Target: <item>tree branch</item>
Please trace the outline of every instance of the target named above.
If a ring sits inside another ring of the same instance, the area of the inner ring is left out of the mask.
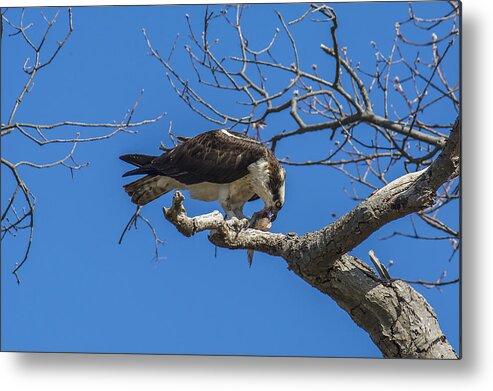
[[[357,324],[368,332],[385,357],[434,358],[456,358],[455,353],[441,331],[434,310],[417,291],[401,280],[383,281],[363,262],[347,253],[384,225],[392,221],[433,205],[438,188],[449,179],[458,175],[459,163],[459,141],[460,123],[457,121],[442,152],[428,168],[402,176],[375,192],[352,210],[333,223],[317,231],[300,236],[294,233],[284,234],[266,232],[246,228],[247,221],[227,220],[217,211],[205,215],[189,218],[183,205],[184,196],[177,191],[170,209],[164,208],[164,215],[184,236],[191,236],[201,231],[210,230],[209,240],[217,246],[233,249],[249,249],[281,257],[286,260],[289,268],[311,285],[334,299],[353,319]]]
[[[24,10],[21,11],[20,20],[18,25],[6,18],[4,11],[0,16],[0,30],[3,30],[4,22],[15,31],[9,36],[20,35],[35,59],[32,64],[29,56],[25,61],[22,70],[27,75],[27,79],[16,99],[6,123],[0,123],[0,138],[6,137],[17,132],[23,137],[26,144],[30,141],[40,147],[55,144],[71,144],[71,148],[64,157],[53,162],[42,162],[37,163],[27,160],[21,160],[15,163],[2,156],[1,163],[13,176],[16,184],[8,204],[1,217],[1,238],[8,234],[15,237],[20,230],[29,230],[27,245],[20,262],[16,262],[13,273],[19,283],[19,272],[30,256],[34,232],[35,197],[30,191],[26,180],[18,173],[21,166],[38,169],[42,169],[60,166],[67,167],[72,175],[74,171],[84,167],[89,163],[81,164],[76,163],[74,155],[76,146],[80,143],[102,141],[123,132],[128,133],[137,133],[133,129],[158,122],[165,114],[160,115],[155,118],[132,123],[132,119],[143,93],[143,89],[132,107],[125,114],[120,122],[106,123],[96,123],[65,121],[49,124],[39,124],[16,119],[19,113],[19,108],[26,103],[26,98],[33,88],[35,79],[44,68],[48,68],[60,53],[74,31],[72,16],[72,11],[69,7],[67,29],[62,41],[57,41],[52,50],[47,45],[48,40],[54,38],[50,33],[53,29],[60,11],[55,12],[54,18],[49,19],[42,13],[46,25],[43,29],[40,42],[36,45],[30,37],[30,29],[35,23],[24,24]],[[109,129],[104,134],[83,136],[77,131],[72,134],[64,134],[74,129],[81,130]],[[60,138],[51,134],[56,130],[65,131]],[[48,153],[55,150],[47,146]],[[40,59],[46,55],[46,59],[43,63]],[[157,246],[159,239],[154,234]],[[141,216],[142,220],[148,224],[147,220]]]

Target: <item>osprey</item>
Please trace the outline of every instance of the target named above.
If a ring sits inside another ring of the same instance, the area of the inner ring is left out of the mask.
[[[256,215],[254,220],[267,217],[270,221],[274,221],[279,211],[284,206],[285,188],[285,171],[271,150],[263,144],[240,133],[229,131],[223,129],[205,132],[195,137],[187,139],[158,157],[138,154],[122,155],[120,159],[139,168],[127,172],[122,176],[141,175],[147,176],[123,186],[134,204],[144,205],[174,189],[187,190],[192,198],[204,201],[219,201],[221,206],[229,217],[244,218],[243,207],[246,202],[260,198],[266,207]]]

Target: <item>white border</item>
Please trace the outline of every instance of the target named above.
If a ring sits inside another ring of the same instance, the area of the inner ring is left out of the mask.
[[[175,390],[291,390],[302,391],[312,389],[352,390],[357,389],[368,391],[393,389],[418,391],[427,390],[474,390],[491,388],[493,340],[492,298],[493,260],[490,247],[493,224],[491,201],[493,190],[493,169],[492,165],[493,133],[492,107],[493,101],[493,68],[492,43],[493,39],[492,2],[481,0],[464,0],[463,53],[464,118],[463,127],[463,187],[465,198],[463,205],[463,224],[465,241],[463,255],[463,320],[463,360],[459,362],[337,359],[263,358],[157,356],[83,355],[73,354],[26,354],[0,353],[0,385],[9,390],[109,390],[145,390],[152,388]],[[38,1],[16,0],[1,0],[1,6],[128,4],[136,4],[135,0],[125,1],[54,0]],[[163,1],[147,0],[142,4],[163,4]],[[174,0],[173,4],[202,2]]]

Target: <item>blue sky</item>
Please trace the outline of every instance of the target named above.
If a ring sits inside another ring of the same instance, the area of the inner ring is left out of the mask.
[[[18,285],[10,272],[24,250],[25,236],[7,237],[2,243],[2,350],[158,353],[181,354],[236,354],[380,357],[380,353],[368,336],[336,304],[289,271],[282,259],[256,253],[252,269],[248,268],[245,251],[215,250],[204,233],[192,238],[183,237],[161,217],[161,206],[169,205],[171,194],[144,208],[143,215],[151,220],[165,243],[160,249],[161,260],[155,260],[153,237],[143,224],[128,233],[122,245],[117,244],[121,231],[135,209],[122,189],[125,165],[117,156],[131,152],[158,154],[159,142],[169,143],[166,132],[171,119],[175,133],[188,136],[216,127],[191,112],[172,90],[159,63],[149,55],[141,30],[144,26],[155,47],[163,54],[169,51],[178,32],[182,33],[173,58],[174,66],[195,80],[182,44],[187,43],[186,13],[199,29],[205,8],[201,6],[91,7],[73,9],[74,33],[53,63],[37,76],[36,83],[17,113],[17,121],[45,124],[66,120],[89,122],[119,122],[143,88],[145,92],[134,116],[135,122],[167,112],[166,119],[142,128],[137,135],[122,134],[103,142],[78,145],[77,161],[91,164],[73,175],[64,167],[42,170],[23,168],[20,172],[37,198],[35,238],[29,260],[20,272],[22,284]],[[321,228],[356,205],[344,191],[350,184],[344,175],[325,167],[287,167],[286,205],[273,226],[273,231],[303,233]],[[399,229],[409,229],[408,218],[386,226],[352,252],[368,262],[367,250],[374,249],[382,261],[395,260],[391,274],[401,278],[435,280],[444,269],[450,279],[458,277],[458,257],[449,262],[450,244],[399,238],[386,242],[378,239]],[[376,41],[382,51],[390,50],[395,21],[407,18],[407,3],[334,4],[339,20],[339,44],[349,48],[349,57],[372,70],[374,53],[369,41]],[[5,35],[2,44],[2,123],[25,81],[21,68],[27,56],[32,56],[19,38]],[[279,24],[273,10],[278,8],[288,21],[304,13],[306,5],[255,5],[245,12],[245,30],[252,44],[263,45]],[[436,310],[443,330],[456,350],[459,340],[459,287],[453,284],[439,291],[417,287]],[[65,155],[68,148],[40,148],[13,134],[2,139],[2,156],[14,162],[27,159],[36,162],[53,161]],[[329,36],[320,35],[320,27],[292,30],[304,52],[302,67],[326,63],[328,75],[332,66],[317,47],[322,42],[330,44]],[[276,152],[279,157],[289,156],[294,160],[322,157],[329,146],[319,134],[283,143]],[[185,200],[190,215],[208,212],[219,205]],[[36,23],[31,32],[37,39],[43,27],[39,9],[28,9],[25,18]],[[2,167],[2,211],[5,206],[13,180]],[[268,128],[293,129],[293,123],[285,115],[271,118]],[[54,31],[56,40],[64,37],[66,23],[64,8]],[[423,3],[420,10],[431,15],[447,6],[443,3]],[[212,31],[227,49],[234,38],[220,30]],[[457,52],[447,66],[450,75],[458,74]],[[17,22],[21,11],[11,8],[5,16]],[[458,208],[447,210],[449,220],[458,221]],[[230,111],[239,110],[232,100],[223,102]],[[440,121],[449,114],[440,111],[432,114]],[[57,130],[58,134],[75,134],[72,128]],[[289,58],[282,40],[279,55]],[[222,99],[205,89],[208,99]],[[84,135],[101,134],[101,130],[87,130]],[[43,9],[49,17],[56,9]]]

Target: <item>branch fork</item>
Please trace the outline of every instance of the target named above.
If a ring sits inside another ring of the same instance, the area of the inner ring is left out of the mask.
[[[176,227],[180,233],[187,237],[191,237],[197,233],[206,230],[219,230],[223,231],[226,225],[226,221],[220,212],[216,210],[210,213],[194,217],[188,217],[186,210],[183,204],[185,197],[180,191],[176,191],[173,197],[172,204],[170,208],[163,207],[163,213],[166,219]]]

